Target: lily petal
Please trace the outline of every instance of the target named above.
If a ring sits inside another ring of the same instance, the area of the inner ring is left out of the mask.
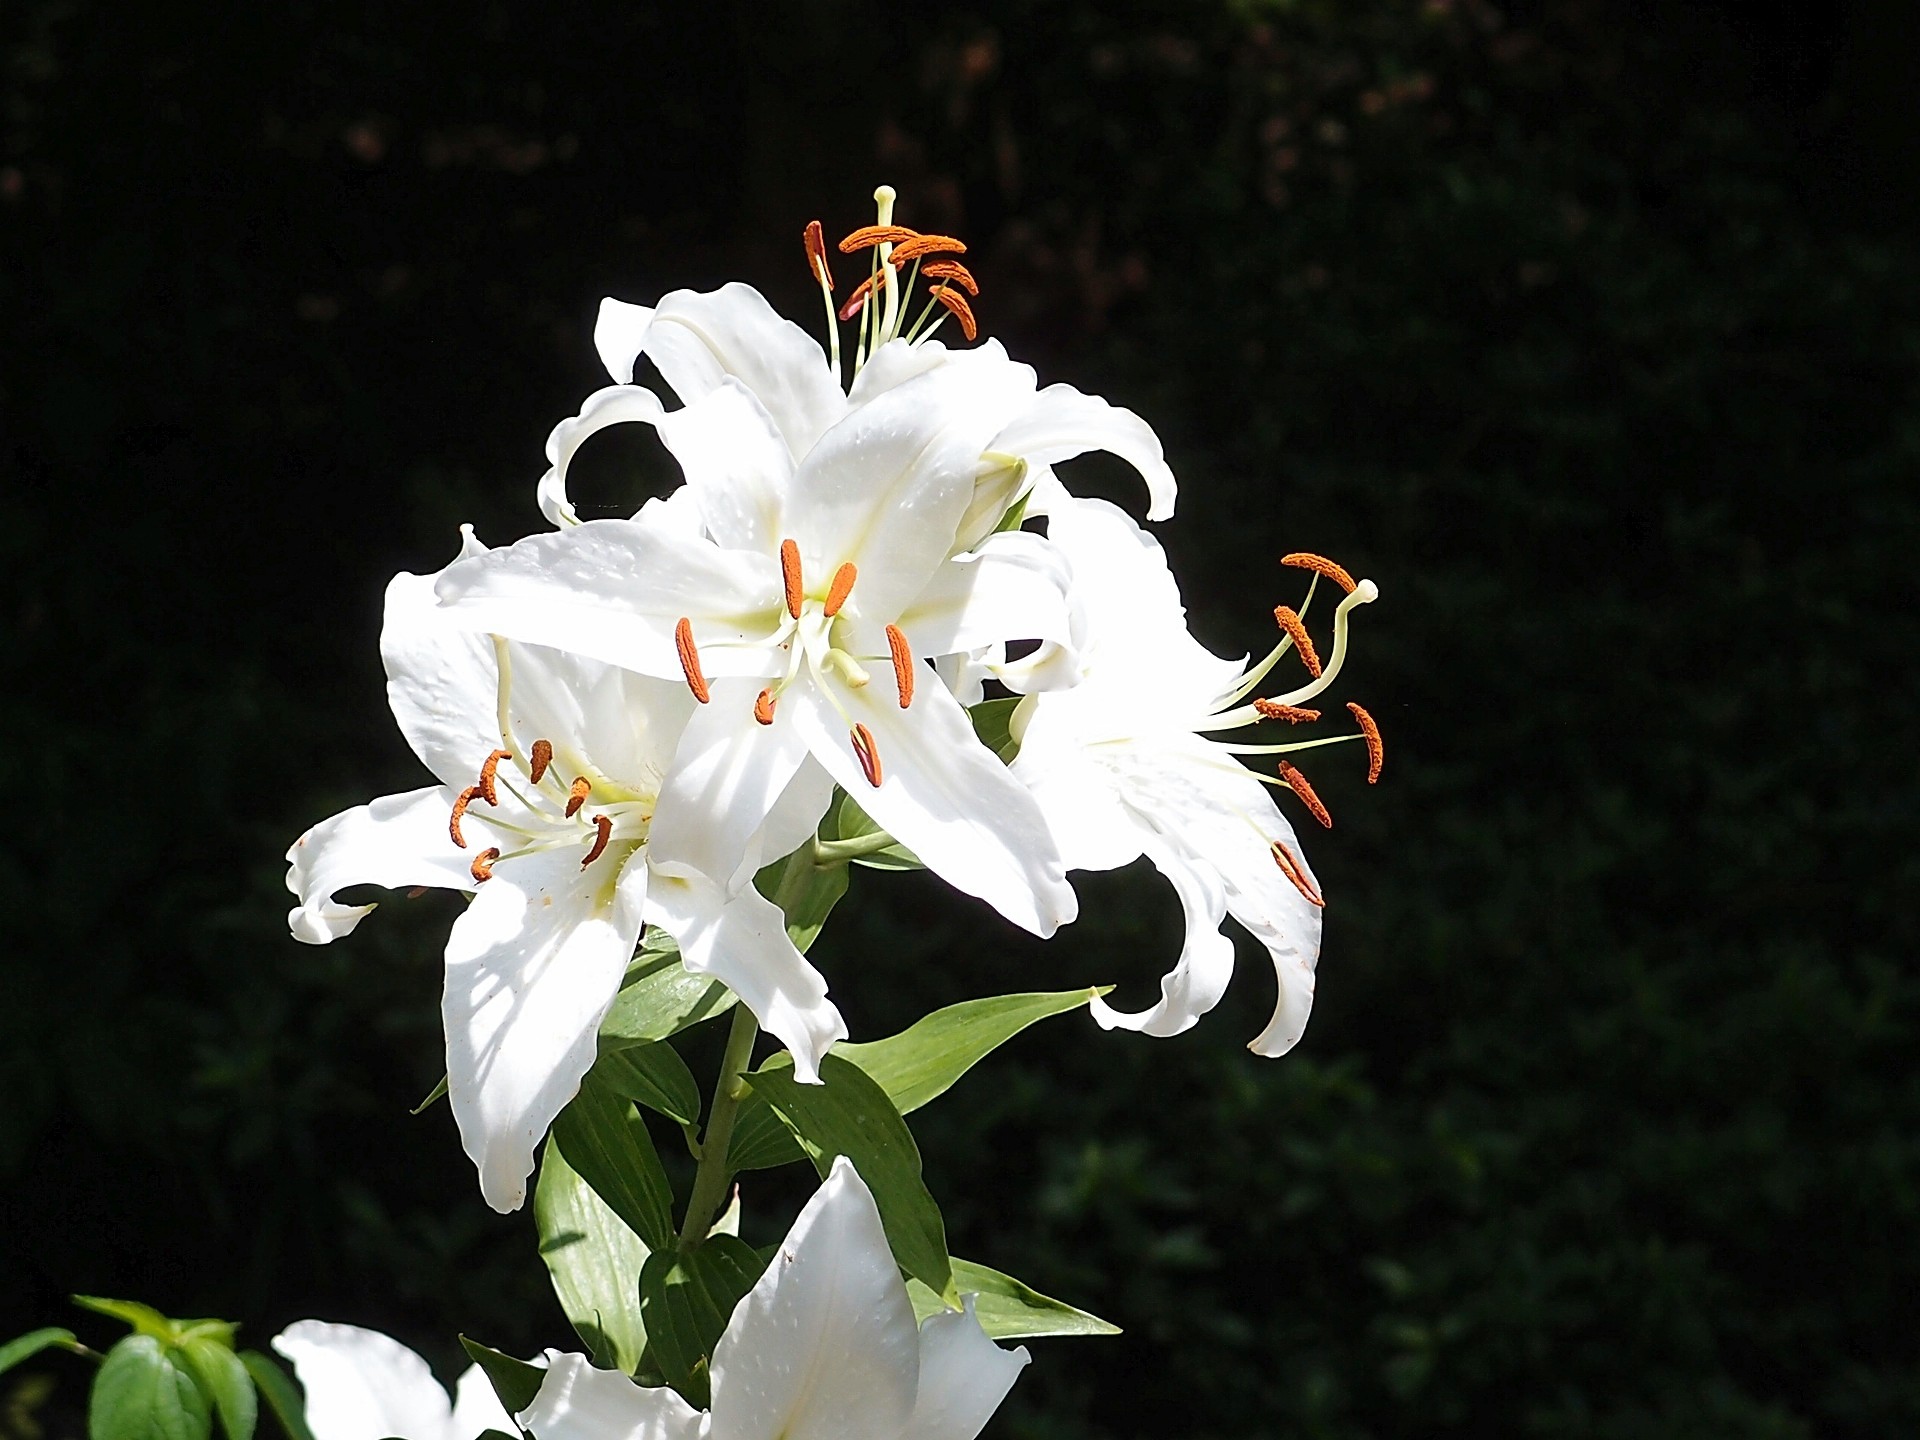
[[[654,309],[606,297],[601,301],[594,331],[594,344],[603,364],[616,385],[627,385],[633,381],[635,365],[654,317]]]
[[[446,1031],[449,1098],[465,1151],[478,1167],[483,1197],[497,1210],[508,1213],[522,1205],[536,1147],[595,1059],[597,1026],[610,1007],[641,931],[645,870],[639,863],[618,871],[611,856],[583,870],[580,853],[568,848],[501,861],[453,927],[446,950],[443,1016]]]
[[[1163,978],[1161,999],[1143,1012],[1119,1012],[1097,995],[1089,1004],[1093,1017],[1104,1029],[1122,1028],[1162,1037],[1182,1033],[1218,1004],[1230,980],[1234,962],[1234,944],[1219,930],[1226,913],[1225,891],[1216,873],[1205,863],[1182,854],[1174,847],[1157,841],[1146,846],[1145,853],[1173,885],[1182,903],[1188,935],[1176,966]]]
[[[510,1434],[514,1426],[485,1373],[476,1365],[471,1365],[456,1382],[450,1425],[452,1440],[470,1440],[491,1428]]]
[[[658,398],[647,388],[623,384],[597,390],[584,401],[579,413],[561,422],[550,434],[545,448],[550,467],[537,485],[537,498],[543,514],[555,526],[565,527],[580,523],[580,518],[566,491],[566,476],[574,455],[589,436],[614,424],[633,422],[659,425],[666,414]]]
[[[1168,519],[1174,512],[1177,485],[1157,436],[1139,415],[1061,383],[1040,389],[1033,402],[985,446],[986,451],[1018,456],[1035,465],[1049,465],[1094,450],[1106,450],[1133,465],[1147,483],[1149,493],[1148,520]]]
[[[580,1354],[562,1354],[552,1360],[534,1402],[516,1418],[540,1440],[700,1440],[706,1431],[705,1417],[668,1386],[641,1387],[621,1372],[596,1369]]]
[[[440,780],[457,788],[470,783],[479,763],[499,742],[491,721],[496,691],[496,659],[489,638],[468,630],[435,603],[436,575],[396,574],[387,586],[380,646],[387,677],[387,698],[398,725],[417,757]]]
[[[285,883],[302,902],[288,914],[288,923],[296,940],[320,945],[349,934],[376,905],[341,905],[332,900],[335,893],[352,885],[372,884],[390,888],[426,886],[471,890],[470,855],[453,847],[448,834],[448,822],[457,791],[438,786],[383,797],[333,816],[310,829],[286,853],[291,866]]]
[[[975,1296],[966,1296],[964,1313],[944,1311],[929,1317],[921,1327],[919,1387],[913,1415],[905,1433],[912,1440],[975,1440],[1032,1357],[1024,1346],[1008,1351],[988,1338],[975,1315]]]
[[[452,1440],[450,1399],[420,1355],[387,1335],[357,1326],[305,1320],[289,1326],[271,1341],[272,1347],[293,1364],[306,1396],[306,1420],[316,1440],[379,1440],[388,1436],[405,1436],[412,1440]]]
[[[957,556],[942,566],[896,622],[912,643],[915,654],[931,657],[977,650],[995,642],[1013,640],[1069,641],[1072,633],[1067,598],[1073,571],[1060,551],[1039,535],[1016,531],[989,536],[971,552]]]
[[[827,1180],[804,1207],[761,1279],[739,1303],[712,1356],[713,1433],[728,1440],[900,1440],[916,1407],[921,1345],[910,1303],[871,1194],[846,1157],[838,1158]]]
[[[723,548],[772,552],[781,542],[782,500],[794,467],[785,440],[762,404],[738,379],[728,375],[703,397],[660,421],[661,438],[683,468],[688,489],[696,499],[707,533]]]

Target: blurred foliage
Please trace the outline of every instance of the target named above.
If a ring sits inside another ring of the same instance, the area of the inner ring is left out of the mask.
[[[48,1323],[71,1290],[139,1294],[164,1308],[248,1316],[248,1344],[302,1314],[383,1326],[451,1367],[459,1327],[522,1353],[566,1337],[525,1217],[486,1211],[442,1106],[407,1116],[438,1075],[440,897],[389,903],[348,942],[316,951],[285,939],[277,857],[303,825],[415,774],[383,711],[375,640],[383,579],[443,563],[463,519],[497,541],[531,529],[543,433],[598,382],[588,337],[595,302],[744,276],[808,318],[800,226],[859,224],[875,180],[902,188],[902,219],[967,237],[986,329],[1042,370],[1149,415],[1184,481],[1180,518],[1163,528],[1202,636],[1223,651],[1265,646],[1261,616],[1295,589],[1277,554],[1315,548],[1380,581],[1352,672],[1389,745],[1379,789],[1334,762],[1309,767],[1339,826],[1308,842],[1331,905],[1318,1014],[1300,1050],[1273,1063],[1243,1053],[1273,994],[1256,951],[1220,1011],[1176,1041],[1151,1042],[1067,1022],[1013,1044],[914,1122],[955,1248],[1126,1325],[1120,1340],[1045,1343],[999,1424],[1017,1436],[1883,1436],[1920,1424],[1920,1382],[1901,1296],[1920,1284],[1915,979],[1912,659],[1920,302],[1900,135],[1872,79],[1897,45],[1864,10],[1461,0],[981,1],[917,15],[848,0],[757,7],[475,7],[455,26],[406,7],[355,19],[307,2],[220,15],[82,0],[17,0],[0,15],[0,628],[5,794],[27,805],[0,891],[12,928],[0,1025],[0,1335]],[[971,995],[1116,981],[1133,1004],[1173,951],[1172,896],[1134,874],[1088,880],[1082,921],[1044,948],[919,876],[863,875],[817,951],[862,1038]],[[643,440],[608,435],[586,452],[573,491],[619,513],[666,473]],[[747,1237],[773,1239],[798,1199],[776,1179],[746,1187]],[[0,1412],[47,1426],[46,1367],[10,1373]],[[1087,460],[1073,478],[1136,504],[1128,479]]]

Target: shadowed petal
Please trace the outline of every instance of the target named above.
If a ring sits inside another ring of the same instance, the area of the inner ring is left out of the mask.
[[[272,1340],[272,1347],[292,1363],[306,1395],[306,1419],[316,1440],[381,1440],[392,1435],[412,1440],[451,1440],[451,1408],[448,1396],[422,1357],[391,1337],[362,1327],[306,1320],[291,1325]]]
[[[553,1357],[534,1403],[516,1417],[539,1440],[698,1440],[705,1432],[705,1417],[669,1387],[641,1387],[620,1372],[594,1369],[581,1355],[566,1354]]]
[[[920,1380],[914,1412],[906,1432],[907,1440],[975,1440],[1031,1359],[1025,1346],[1005,1351],[985,1334],[975,1314],[975,1297],[968,1295],[963,1313],[944,1311],[929,1317],[920,1328]]]

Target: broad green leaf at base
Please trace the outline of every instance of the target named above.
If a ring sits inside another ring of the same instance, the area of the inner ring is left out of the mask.
[[[151,1334],[138,1333],[127,1336],[110,1350],[95,1379],[89,1403],[88,1432],[92,1440],[207,1440],[211,1432],[211,1405],[182,1360]]]
[[[641,1303],[653,1356],[666,1380],[696,1408],[706,1408],[710,1397],[709,1374],[712,1352],[738,1303],[760,1277],[765,1265],[757,1252],[733,1235],[711,1234],[688,1255],[657,1253],[648,1259],[641,1281]]]
[[[639,1280],[650,1250],[569,1164],[551,1137],[545,1148],[534,1199],[540,1254],[548,1269],[561,1307],[599,1368],[635,1372],[646,1347],[646,1335],[640,1307]]]

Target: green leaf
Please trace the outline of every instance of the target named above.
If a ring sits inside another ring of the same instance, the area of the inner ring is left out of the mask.
[[[578,1093],[554,1123],[552,1134],[567,1162],[628,1227],[654,1250],[668,1248],[673,1241],[671,1188],[643,1119],[634,1111],[633,1104],[589,1072]]]
[[[47,1327],[27,1333],[0,1347],[0,1375],[44,1350],[56,1347],[72,1350],[78,1346],[77,1338],[72,1331],[57,1327]]]
[[[599,1368],[635,1372],[646,1347],[646,1336],[639,1299],[640,1274],[650,1252],[645,1242],[614,1213],[566,1161],[552,1138],[548,1138],[533,1202],[541,1253],[562,1308]]]
[[[289,1440],[315,1440],[305,1420],[304,1401],[297,1386],[276,1361],[259,1351],[249,1350],[239,1352],[239,1358],[254,1382],[259,1397],[264,1398]]]
[[[469,1356],[487,1377],[503,1407],[512,1416],[532,1405],[545,1378],[545,1368],[510,1356],[461,1335],[459,1341]]]
[[[169,1343],[177,1336],[179,1326],[153,1308],[138,1302],[118,1300],[102,1297],[75,1295],[72,1300],[80,1307],[121,1320],[133,1327],[136,1333],[146,1335]]]
[[[666,1039],[686,1028],[728,1011],[737,999],[721,982],[684,969],[676,942],[657,927],[651,927],[636,959],[628,968],[621,990],[599,1030],[602,1051]]]
[[[975,1313],[987,1335],[995,1339],[1119,1334],[1119,1327],[1065,1303],[1041,1294],[1019,1281],[987,1267],[956,1258],[952,1262],[956,1287],[962,1295],[976,1295]],[[919,1321],[946,1308],[938,1295],[917,1279],[908,1279],[908,1291]]]
[[[704,1408],[709,1404],[709,1371],[712,1352],[738,1302],[760,1277],[765,1265],[758,1253],[735,1236],[711,1233],[694,1251],[684,1255],[657,1253],[648,1259],[641,1278],[641,1303],[653,1356],[666,1380],[695,1407]]]
[[[444,1073],[433,1089],[421,1102],[411,1108],[409,1113],[416,1116],[422,1113],[448,1094],[449,1076]]]
[[[811,841],[787,857],[762,868],[755,877],[756,888],[782,908],[789,937],[801,952],[808,951],[835,905],[848,889],[848,874],[846,865],[818,866],[811,862]]]
[[[881,833],[878,825],[851,796],[844,794],[833,814],[829,827],[831,834],[825,838],[840,840],[854,840]],[[882,849],[855,857],[852,862],[883,870],[910,870],[925,869],[924,864],[905,846],[896,842]]]
[[[806,1160],[808,1156],[789,1124],[759,1096],[750,1095],[740,1104],[727,1156],[728,1167],[735,1172],[771,1168]]]
[[[1038,1020],[1083,1006],[1106,989],[1087,989],[1066,992],[1018,994],[968,1001],[935,1011],[896,1036],[864,1044],[837,1043],[832,1053],[859,1066],[883,1088],[903,1116],[943,1094],[981,1058]]]
[[[702,1110],[697,1082],[679,1054],[668,1044],[651,1041],[605,1052],[596,1060],[592,1073],[611,1091],[660,1112],[684,1126],[697,1124]]]
[[[821,1175],[827,1175],[834,1157],[847,1154],[874,1195],[894,1257],[905,1270],[957,1306],[941,1213],[922,1179],[920,1154],[899,1112],[880,1085],[853,1063],[829,1052],[821,1066],[822,1085],[802,1085],[793,1076],[790,1056],[780,1054],[745,1079],[753,1091],[782,1113],[800,1137]]]
[[[229,1440],[251,1440],[257,1421],[258,1403],[253,1382],[246,1367],[228,1344],[210,1335],[201,1335],[184,1343],[179,1351],[201,1389],[210,1399]]]
[[[207,1440],[211,1433],[211,1409],[208,1400],[182,1360],[151,1333],[128,1335],[110,1350],[95,1379],[89,1404],[88,1431],[91,1440]],[[100,1312],[128,1318],[122,1310],[104,1310]],[[105,1302],[125,1306],[130,1302]]]
[[[1012,696],[983,701],[970,707],[969,714],[978,738],[1004,762],[1010,764],[1017,755],[1019,746],[1011,737],[1011,724],[1014,711],[1024,697]]]

